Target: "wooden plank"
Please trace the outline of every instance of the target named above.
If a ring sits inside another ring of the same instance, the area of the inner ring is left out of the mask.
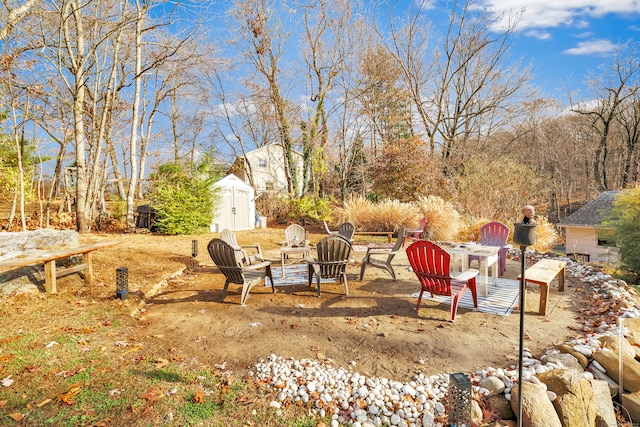
[[[525,281],[542,285],[543,284],[548,284],[561,272],[565,269],[566,262],[546,259],[542,259],[525,271]],[[564,280],[562,280],[562,291],[564,287]],[[518,281],[522,276],[518,275]],[[561,278],[564,279],[564,274]]]
[[[23,257],[19,257],[0,261],[0,269],[9,269],[29,266],[34,264],[43,263],[50,261],[87,253],[117,244],[120,242],[101,242],[90,245],[73,248],[57,250],[47,250],[37,251]]]
[[[386,235],[387,237],[388,243],[391,243],[392,239],[393,232],[379,231],[356,231],[355,230],[354,235]]]

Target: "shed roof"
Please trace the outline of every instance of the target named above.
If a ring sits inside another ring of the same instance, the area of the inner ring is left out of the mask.
[[[573,213],[557,224],[559,227],[574,226],[587,226],[596,227],[601,225],[608,212],[612,209],[614,200],[621,191],[607,191],[602,193],[597,197]]]

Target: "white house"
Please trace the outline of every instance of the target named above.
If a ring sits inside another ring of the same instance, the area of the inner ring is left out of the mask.
[[[593,262],[614,262],[618,260],[619,253],[613,241],[613,228],[603,226],[603,221],[610,210],[619,191],[606,191],[557,224],[558,227],[565,229],[565,246],[567,255],[575,254],[575,256],[585,258]]]
[[[230,174],[213,184],[213,187],[218,190],[218,194],[219,198],[215,204],[213,218],[210,228],[210,232],[218,232],[226,228],[233,230],[246,230],[255,228],[256,219],[255,202],[255,194],[254,189],[234,174]]]
[[[252,171],[254,187],[257,195],[267,191],[284,192],[288,191],[287,184],[284,154],[284,150],[282,145],[278,143],[272,143],[246,153],[244,160],[245,175]],[[299,152],[292,149],[293,160],[296,170],[292,172],[296,174],[298,185],[294,192],[298,195],[301,193],[302,185],[303,155]],[[245,181],[250,182],[244,175]],[[251,165],[250,169],[247,164]]]

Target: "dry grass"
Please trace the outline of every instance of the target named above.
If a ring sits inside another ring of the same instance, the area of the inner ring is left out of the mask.
[[[421,217],[419,211],[415,205],[411,203],[407,203],[396,200],[387,200],[375,203],[360,196],[355,196],[347,200],[342,207],[335,210],[334,215],[339,222],[346,221],[352,222],[356,227],[356,229],[370,231],[396,231],[402,226],[415,228],[418,224]]]
[[[537,225],[536,230],[536,243],[532,249],[542,253],[551,251],[554,246],[560,242],[560,237],[554,224],[549,223],[547,217],[538,216],[536,220]]]
[[[455,209],[451,203],[444,200],[438,196],[431,195],[427,196],[421,196],[417,201],[417,205],[420,211],[427,220],[425,232],[430,232],[432,240],[443,241],[454,241],[458,238],[458,234],[461,227],[461,219],[460,215]]]

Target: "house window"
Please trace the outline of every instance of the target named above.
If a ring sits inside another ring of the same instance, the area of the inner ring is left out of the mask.
[[[267,159],[263,158],[260,158],[258,164],[258,166],[262,168],[266,168],[267,166]]]
[[[268,191],[273,191],[274,189],[274,185],[273,181],[268,181],[266,184],[265,190]]]
[[[596,230],[597,240],[597,245],[600,246],[611,247],[615,246],[614,230],[609,228],[599,228]]]

